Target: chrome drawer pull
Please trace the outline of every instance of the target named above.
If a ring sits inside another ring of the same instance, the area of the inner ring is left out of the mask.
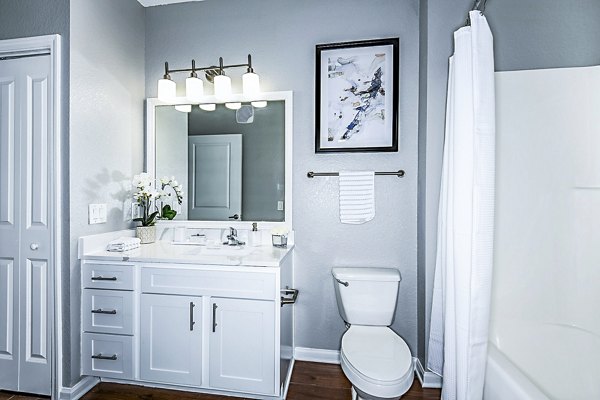
[[[95,281],[117,281],[117,277],[108,277],[98,276],[94,276],[90,278],[92,279],[90,280]]]
[[[189,308],[190,318],[190,322],[189,327],[190,331],[193,331],[195,322],[194,319],[194,310],[195,304],[192,302],[190,302]]]
[[[281,296],[281,307],[283,307],[283,305],[290,304],[294,304],[298,298],[299,290],[295,289],[290,289],[289,287],[285,287],[287,288],[281,290],[281,294],[286,296],[288,295],[292,295],[292,297],[288,298]]]
[[[101,314],[113,314],[111,315],[117,314],[117,311],[115,310],[104,310],[100,308],[101,309],[91,310],[92,313]]]
[[[212,316],[213,321],[212,330],[213,333],[216,332],[217,323],[216,320],[216,311],[218,307],[216,303],[213,303]]]
[[[100,352],[99,354],[90,356],[92,359],[109,360],[110,360],[114,361],[118,359],[117,355],[115,354],[111,356],[103,356]]]

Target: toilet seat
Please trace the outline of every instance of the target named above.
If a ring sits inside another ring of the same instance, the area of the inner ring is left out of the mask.
[[[375,326],[362,326],[352,325],[342,338],[341,355],[341,362],[342,368],[352,384],[362,391],[376,397],[391,398],[400,396],[406,392],[412,384],[414,379],[413,361],[410,351],[405,341],[387,327]]]

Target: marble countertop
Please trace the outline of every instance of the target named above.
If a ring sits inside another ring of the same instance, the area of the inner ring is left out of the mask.
[[[173,263],[244,266],[255,267],[279,267],[284,258],[290,254],[294,245],[290,245],[286,248],[277,248],[270,245],[263,245],[255,247],[247,246],[242,246],[238,248],[230,248],[226,246],[186,245],[173,244],[169,241],[158,241],[151,244],[144,244],[133,250],[122,252],[92,251],[83,253],[80,259],[85,260],[154,263]]]

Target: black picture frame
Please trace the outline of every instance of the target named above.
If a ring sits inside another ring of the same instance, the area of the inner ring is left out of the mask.
[[[315,104],[315,153],[356,152],[398,152],[399,56],[399,38],[387,38],[316,45]]]

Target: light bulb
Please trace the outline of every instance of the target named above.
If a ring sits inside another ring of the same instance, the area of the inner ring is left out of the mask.
[[[229,76],[223,75],[218,75],[213,78],[214,88],[214,93],[217,98],[223,100],[231,95],[231,80]]]
[[[216,109],[216,105],[214,104],[200,104],[199,106],[202,110],[207,111],[214,111]]]
[[[239,102],[234,102],[230,103],[225,103],[225,106],[229,109],[236,110],[240,109],[242,104]]]
[[[189,104],[186,104],[182,105],[175,105],[175,109],[180,112],[188,113],[191,112],[191,105]]]
[[[188,77],[186,80],[186,96],[190,102],[199,102],[204,94],[203,81],[196,77]]]
[[[250,103],[252,104],[251,105],[256,108],[263,108],[267,106],[267,101],[254,101]]]
[[[176,97],[176,84],[173,80],[163,78],[158,81],[158,99],[164,102],[173,102]]]
[[[248,72],[243,74],[242,78],[243,92],[244,96],[249,96],[247,97],[255,96],[260,93],[259,76],[258,74],[252,72]]]

